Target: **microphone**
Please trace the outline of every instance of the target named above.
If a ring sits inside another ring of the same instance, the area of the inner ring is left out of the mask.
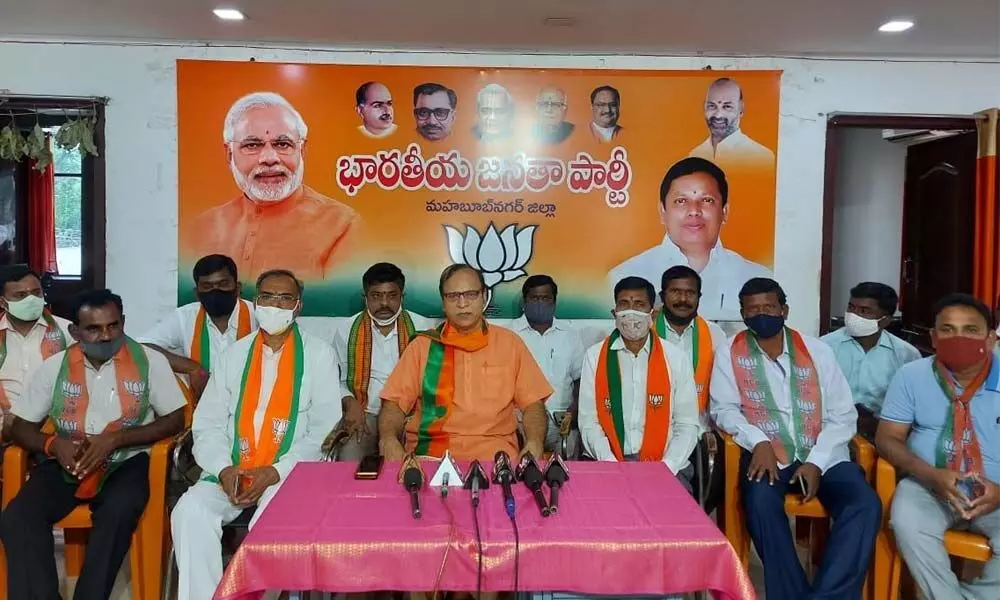
[[[421,519],[421,511],[419,501],[419,491],[423,486],[425,477],[422,469],[418,461],[411,455],[404,460],[401,470],[400,479],[403,485],[408,492],[410,497],[412,515],[414,519]]]
[[[479,490],[489,488],[489,481],[481,464],[478,460],[474,460],[470,466],[469,471],[464,482],[464,489],[472,489],[472,505],[474,508],[479,506]]]
[[[564,483],[568,482],[569,476],[569,472],[567,467],[562,459],[558,454],[554,454],[549,462],[544,474],[544,479],[550,489],[550,501],[548,509],[549,514],[555,514],[558,512],[559,492]]]
[[[525,454],[520,463],[516,474],[519,479],[524,482],[527,488],[531,491],[536,504],[542,516],[547,517],[549,513],[547,503],[542,490],[543,475],[531,453],[530,452]]]
[[[512,490],[512,484],[515,478],[511,466],[509,454],[502,450],[496,453],[494,460],[493,483],[501,485],[503,492],[504,505],[506,513],[511,519],[515,518],[515,502]]]

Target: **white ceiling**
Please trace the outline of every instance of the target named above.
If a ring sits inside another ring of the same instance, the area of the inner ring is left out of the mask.
[[[52,38],[278,44],[336,47],[611,53],[805,56],[932,57],[1000,60],[1000,0],[498,0],[93,0],[0,0],[0,39]],[[888,19],[910,17],[917,26],[904,34],[889,35],[876,33],[877,26]],[[240,8],[249,18],[242,22],[220,22],[210,12],[219,5]],[[553,27],[542,24],[547,17],[570,17],[577,23],[570,27]]]

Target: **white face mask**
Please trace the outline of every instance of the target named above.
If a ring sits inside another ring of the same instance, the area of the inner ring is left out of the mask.
[[[401,304],[394,315],[387,319],[379,319],[373,315],[370,311],[366,309],[370,317],[375,324],[380,327],[386,327],[394,324],[400,315],[403,309]]]
[[[262,330],[271,335],[278,335],[284,332],[291,326],[295,319],[295,315],[293,310],[276,307],[255,305],[254,314]]]
[[[868,319],[851,312],[846,312],[844,318],[846,332],[852,337],[866,337],[874,334],[879,331],[878,319]]]
[[[40,318],[43,312],[45,304],[45,299],[31,294],[23,299],[15,301],[7,300],[7,312],[16,319],[23,321],[34,321]]]
[[[616,326],[622,337],[629,341],[638,341],[648,335],[651,329],[652,317],[650,313],[630,309],[616,312],[615,317]]]

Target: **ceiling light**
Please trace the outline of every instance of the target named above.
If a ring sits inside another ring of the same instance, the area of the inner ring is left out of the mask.
[[[906,31],[910,29],[914,26],[914,22],[907,20],[892,20],[881,25],[877,30],[884,33],[897,33]]]
[[[236,21],[245,19],[245,15],[239,10],[231,8],[216,8],[213,12],[218,19],[225,20],[232,20]]]
[[[549,17],[544,19],[543,24],[549,27],[571,27],[575,26],[577,22],[575,18],[569,17]]]

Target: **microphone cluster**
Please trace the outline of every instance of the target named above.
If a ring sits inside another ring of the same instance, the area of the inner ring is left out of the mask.
[[[522,459],[518,467],[516,475],[531,492],[540,513],[543,517],[558,513],[559,493],[562,487],[569,480],[569,471],[563,460],[558,454],[554,454],[543,473],[531,453],[529,452]],[[543,482],[550,488],[550,499],[546,501],[542,488]]]

